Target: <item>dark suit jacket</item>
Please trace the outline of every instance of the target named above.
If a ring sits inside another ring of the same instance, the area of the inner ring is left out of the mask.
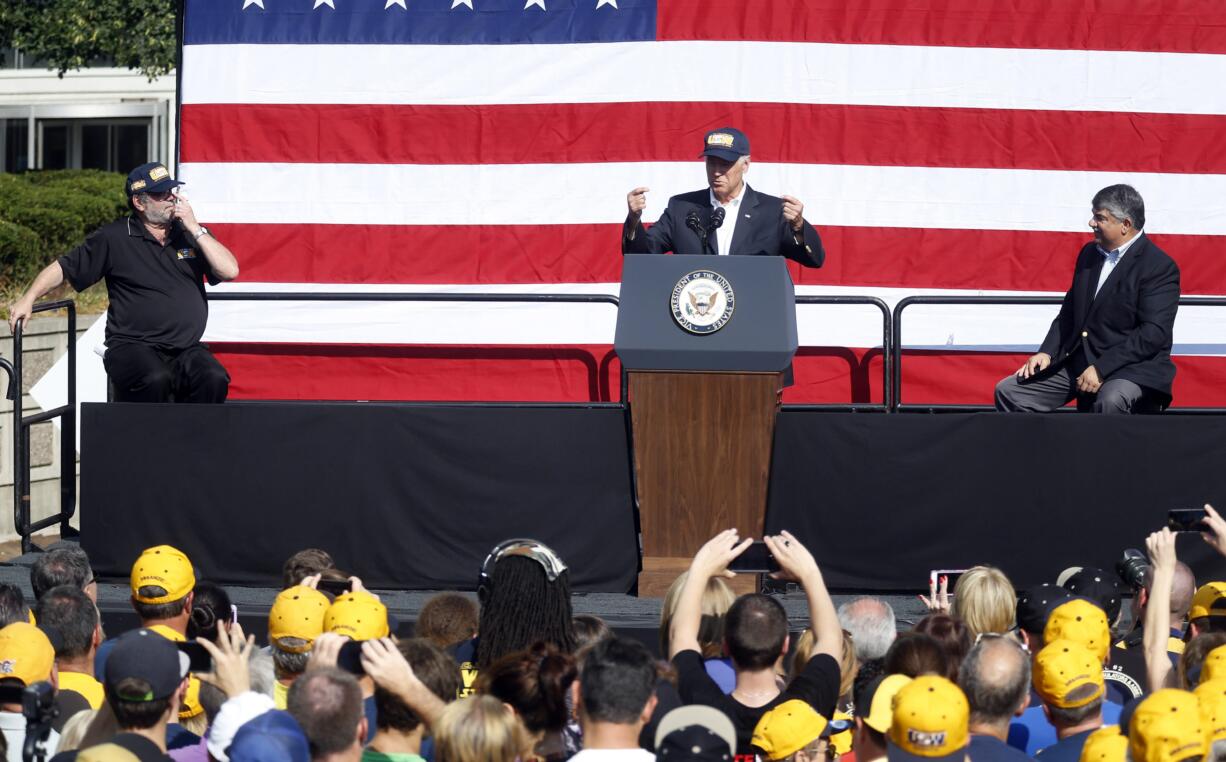
[[[810,267],[821,267],[825,254],[817,230],[806,222],[799,242],[782,214],[782,199],[755,191],[746,185],[729,253],[739,255],[766,255],[783,256]],[[704,252],[699,236],[685,224],[690,211],[698,211],[704,221],[709,219],[711,212],[709,188],[671,197],[666,209],[651,229],[644,229],[640,221],[635,224],[633,241],[623,236],[622,245],[623,253],[716,254],[714,233]]]
[[[1111,273],[1096,297],[1094,291],[1105,260],[1094,242],[1088,243],[1079,253],[1071,286],[1040,350],[1053,358],[1053,369],[1071,360],[1080,364],[1077,349],[1084,350],[1084,362],[1095,367],[1104,382],[1114,378],[1126,379],[1169,399],[1176,370],[1170,358],[1173,327],[1180,294],[1180,276],[1178,265],[1143,234],[1130,247]]]

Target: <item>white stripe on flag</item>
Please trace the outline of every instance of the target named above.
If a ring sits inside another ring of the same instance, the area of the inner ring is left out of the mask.
[[[697,161],[621,164],[412,165],[338,164],[188,163],[180,166],[186,192],[205,223],[355,224],[364,225],[514,225],[617,223],[625,218],[625,193],[638,185],[651,187],[645,219],[656,220],[670,195],[705,186],[701,163]],[[805,203],[805,217],[816,225],[1045,231],[1086,231],[1091,197],[1100,188],[1120,182],[1133,184],[1148,202],[1146,230],[1154,233],[1226,235],[1226,175],[1181,175],[1171,174],[753,163],[746,179],[763,192],[796,196]]]
[[[613,343],[616,310],[610,305],[553,304],[549,305],[397,302],[337,302],[322,310],[320,301],[249,302],[213,301],[205,341],[221,342],[356,344],[494,344],[498,345],[609,344]],[[1036,349],[1056,312],[1057,306],[958,306],[916,305],[905,310],[903,345],[957,349]],[[797,306],[801,346],[873,347],[881,345],[881,312],[873,306]],[[268,291],[377,291],[618,294],[618,283],[465,286],[447,285],[361,285],[244,283],[213,289],[217,292]],[[1177,353],[1180,345],[1209,347],[1201,353],[1226,354],[1226,324],[1215,318],[1214,309],[1182,307],[1174,330]],[[880,297],[892,308],[905,295],[985,295],[985,291],[797,286],[798,295],[859,295]],[[1056,295],[1037,292],[991,292],[986,295]]]
[[[1226,81],[1226,56],[1205,54],[758,42],[669,41],[660,42],[553,45],[195,45],[184,46],[183,103],[451,104],[586,103],[657,101],[838,103],[863,105],[1226,114],[1226,88],[1206,85]]]

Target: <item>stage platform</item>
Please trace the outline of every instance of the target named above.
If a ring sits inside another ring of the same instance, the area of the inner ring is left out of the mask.
[[[481,561],[495,544],[510,537],[534,537],[552,546],[569,563],[576,592],[623,594],[633,591],[639,560],[627,419],[621,405],[248,403],[216,405],[85,404],[82,412],[81,539],[101,579],[122,579],[143,547],[167,542],[185,550],[204,575],[226,585],[276,586],[283,559],[304,547],[321,547],[373,589],[421,590],[474,589]],[[1000,566],[1019,587],[1051,581],[1068,566],[1112,567],[1125,548],[1143,548],[1146,534],[1164,525],[1168,509],[1226,502],[1226,416],[1135,416],[879,413],[839,413],[784,407],[778,417],[765,522],[768,532],[790,529],[814,552],[833,591],[912,594],[923,589],[931,569],[959,569],[982,563]],[[1193,533],[1180,537],[1179,552],[1201,579],[1226,579],[1226,564]]]

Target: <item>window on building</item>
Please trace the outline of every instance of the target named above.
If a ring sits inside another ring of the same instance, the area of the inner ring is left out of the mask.
[[[48,169],[78,168],[97,169],[126,173],[133,167],[150,160],[150,137],[152,122],[149,118],[129,118],[125,119],[96,119],[40,120],[41,154],[41,168]]]
[[[29,129],[28,120],[22,119],[3,119],[3,133],[0,139],[3,143],[3,164],[0,169],[7,172],[20,172],[28,168],[28,143]]]

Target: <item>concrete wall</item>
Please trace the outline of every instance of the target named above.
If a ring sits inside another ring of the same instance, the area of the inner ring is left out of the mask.
[[[35,425],[30,432],[31,494],[32,515],[35,520],[58,512],[60,505],[60,430],[51,421]],[[29,394],[29,389],[36,383],[58,358],[67,352],[68,342],[66,317],[41,317],[30,320],[23,334],[23,407],[26,416],[40,410]],[[0,399],[0,540],[16,538],[13,504],[13,404],[6,399]],[[13,340],[5,322],[0,327],[0,355],[11,361],[13,357]],[[77,335],[86,331],[101,315],[77,315]],[[78,463],[74,462],[71,466],[74,477],[79,474]],[[0,393],[7,381],[0,370]]]

